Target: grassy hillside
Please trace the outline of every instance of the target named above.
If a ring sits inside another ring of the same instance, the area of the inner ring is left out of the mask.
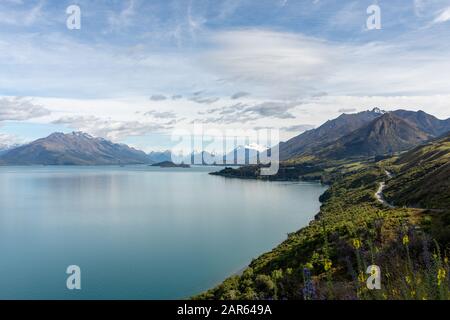
[[[400,182],[409,170],[417,168],[418,160],[423,168],[421,184],[433,184],[434,176],[426,175],[432,163],[448,157],[447,140],[441,140],[416,150],[397,159],[391,159],[375,163],[364,163],[346,164],[327,169],[326,173],[332,180],[332,185],[321,198],[323,205],[315,220],[309,226],[289,235],[288,239],[276,248],[254,260],[242,275],[231,277],[215,288],[199,295],[194,299],[449,299],[448,259],[446,258],[449,248],[448,238],[450,222],[442,217],[449,217],[447,202],[443,202],[450,193],[449,184],[442,183],[440,200],[432,197],[428,200],[425,192],[422,202],[430,207],[445,206],[445,210],[438,211],[410,208],[386,208],[376,200],[375,195],[380,182],[387,180],[385,169],[395,169],[397,175],[389,181],[390,190],[406,195],[411,185]],[[375,264],[381,268],[382,280],[382,290],[372,290],[366,289],[366,267]],[[440,166],[445,174],[446,164]],[[390,191],[391,201],[396,196]],[[422,160],[417,158],[420,153]]]
[[[395,174],[395,178],[388,181],[385,193],[388,200],[397,205],[402,206],[422,207],[435,209],[450,208],[450,167],[450,135],[441,139],[432,142],[424,146],[418,147],[400,156],[393,164],[390,168]]]

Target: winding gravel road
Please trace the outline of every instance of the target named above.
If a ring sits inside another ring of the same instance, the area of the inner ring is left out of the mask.
[[[376,199],[385,206],[390,208],[392,209],[396,207],[394,206],[388,202],[386,200],[383,194],[383,192],[386,186],[386,184],[384,181],[380,183],[379,188],[375,194]],[[388,179],[392,178],[392,173],[388,172],[390,171],[385,170],[385,173],[388,178]]]

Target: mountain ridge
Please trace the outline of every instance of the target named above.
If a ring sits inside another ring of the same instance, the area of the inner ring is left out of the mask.
[[[435,136],[420,129],[413,122],[401,119],[394,113],[389,112],[384,114],[361,128],[356,130],[334,142],[323,147],[323,150],[319,151],[319,155],[324,158],[341,158],[363,156],[374,156],[388,154],[392,154],[396,152],[404,151],[421,144],[433,138]]]
[[[373,120],[383,114],[384,112],[378,108],[374,108],[374,109],[352,114],[343,113],[335,119],[329,120],[317,128],[309,130],[285,142],[281,142],[278,147],[279,148],[280,160],[287,160],[291,158],[302,154],[314,148],[318,148],[321,145],[335,141],[349,133],[360,128],[372,120]]]
[[[450,131],[450,119],[441,120],[422,111],[410,111],[401,109],[387,112],[375,107],[374,109],[351,114],[344,113],[335,119],[329,120],[319,127],[305,132],[272,148],[272,152],[279,148],[280,161],[298,162],[302,159],[342,159],[350,157],[360,157],[388,155],[409,149],[446,133]],[[56,132],[47,137],[36,140],[30,143],[13,148],[0,150],[0,165],[29,165],[34,164],[57,165],[98,165],[121,164],[149,164],[172,160],[172,151],[146,153],[123,144],[114,143],[102,138],[95,138],[84,132],[74,132],[67,134]],[[196,153],[180,158],[183,163],[192,163],[192,159],[203,159],[201,164],[212,163],[223,163],[226,157],[228,165],[246,165],[256,159],[260,146],[240,146],[225,155],[213,155],[206,152]],[[236,159],[238,153],[245,163],[230,162],[229,158]]]
[[[422,111],[410,111],[401,109],[387,112],[376,108],[370,111],[366,111],[353,114],[343,114],[335,119],[328,121],[320,127],[301,134],[284,143],[279,143],[281,161],[294,159],[303,156],[316,156],[324,158],[329,157],[336,159],[357,156],[373,156],[389,154],[405,150],[442,135],[450,131],[450,119],[441,120]],[[383,128],[388,131],[383,133],[379,130],[377,139],[375,131]],[[286,145],[290,145],[290,150],[286,149]]]
[[[8,151],[0,156],[0,164],[7,165],[101,165],[124,164],[143,164],[148,163],[147,155],[142,151],[140,151],[123,144],[114,143],[102,138],[95,138],[83,132],[74,132],[66,134],[59,132],[55,132],[46,137],[18,147]]]

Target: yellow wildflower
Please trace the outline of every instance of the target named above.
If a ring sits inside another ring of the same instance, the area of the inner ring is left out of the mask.
[[[446,270],[442,268],[439,268],[437,276],[437,283],[439,287],[441,285],[443,280],[445,280],[446,276]]]
[[[304,266],[307,268],[311,270],[314,268],[312,263],[308,263]]]
[[[358,250],[361,246],[361,241],[359,239],[355,239],[354,238],[353,243],[354,248]]]
[[[358,280],[362,283],[364,283],[366,280],[365,276],[363,272],[360,272],[358,276]]]
[[[403,244],[403,245],[407,246],[409,243],[409,237],[406,235],[405,235],[402,240]]]
[[[411,278],[408,276],[406,276],[405,279],[406,282],[409,286],[411,283]]]
[[[332,262],[330,260],[326,260],[324,263],[324,267],[325,271],[326,271],[330,270],[332,266]]]

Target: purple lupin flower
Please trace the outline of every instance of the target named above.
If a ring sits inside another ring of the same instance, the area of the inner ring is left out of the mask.
[[[303,296],[305,300],[311,300],[315,299],[316,293],[314,284],[312,281],[311,277],[311,273],[309,269],[308,268],[304,268],[303,271],[304,281]]]

